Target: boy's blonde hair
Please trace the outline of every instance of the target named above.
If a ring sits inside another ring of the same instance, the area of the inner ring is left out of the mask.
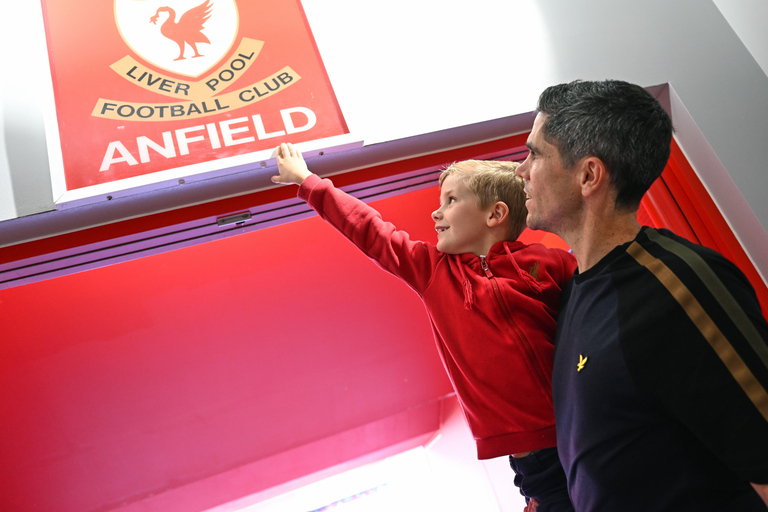
[[[439,181],[441,188],[447,176],[454,175],[459,178],[469,190],[477,196],[478,206],[482,211],[499,201],[503,202],[509,208],[507,240],[515,241],[526,227],[527,210],[525,206],[526,196],[524,189],[524,180],[515,174],[515,170],[520,164],[516,162],[502,161],[468,160],[454,163],[447,167],[440,175]]]

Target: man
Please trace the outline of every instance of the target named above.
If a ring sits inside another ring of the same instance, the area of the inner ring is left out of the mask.
[[[742,273],[722,256],[665,231],[639,226],[637,212],[641,198],[664,168],[669,156],[672,122],[659,103],[641,87],[620,81],[576,82],[549,87],[540,97],[533,129],[528,140],[530,154],[516,172],[526,180],[528,227],[558,233],[572,249],[579,267],[562,296],[556,339],[553,391],[559,453],[565,470],[573,506],[580,512],[768,510],[768,328],[752,288]]]

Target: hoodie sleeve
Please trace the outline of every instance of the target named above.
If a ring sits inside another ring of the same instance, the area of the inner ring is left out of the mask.
[[[397,230],[394,225],[383,220],[378,212],[367,204],[336,188],[330,180],[311,175],[305,179],[299,188],[298,197],[308,203],[322,218],[336,229],[383,269],[405,281],[420,295],[425,290],[432,276],[434,267],[440,254],[434,246],[420,241],[412,241],[405,231]]]

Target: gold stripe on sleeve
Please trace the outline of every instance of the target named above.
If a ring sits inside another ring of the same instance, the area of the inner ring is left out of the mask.
[[[654,229],[647,229],[646,233],[649,239],[668,251],[674,254],[687,263],[724,309],[766,367],[768,369],[768,347],[754,325],[749,319],[744,310],[702,257],[691,249],[680,243],[669,238],[662,236]]]
[[[648,269],[653,274],[678,302],[725,365],[734,378],[764,418],[768,421],[768,393],[763,387],[727,339],[691,292],[669,268],[660,260],[654,257],[635,241],[626,251],[639,263]]]

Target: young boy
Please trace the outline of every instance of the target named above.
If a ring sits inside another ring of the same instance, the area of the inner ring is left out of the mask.
[[[529,503],[528,509],[547,511],[573,511],[566,490],[565,476],[557,456],[551,388],[553,345],[560,292],[577,265],[569,252],[515,241],[527,224],[523,182],[515,174],[516,163],[497,161],[469,161],[452,164],[440,175],[440,207],[432,215],[437,233],[437,245],[411,240],[408,234],[383,221],[377,211],[310,172],[300,152],[288,143],[277,147],[278,176],[271,177],[273,182],[301,185],[297,195],[381,267],[406,282],[424,301],[441,357],[476,442],[479,460],[508,455],[517,474],[515,482]]]

